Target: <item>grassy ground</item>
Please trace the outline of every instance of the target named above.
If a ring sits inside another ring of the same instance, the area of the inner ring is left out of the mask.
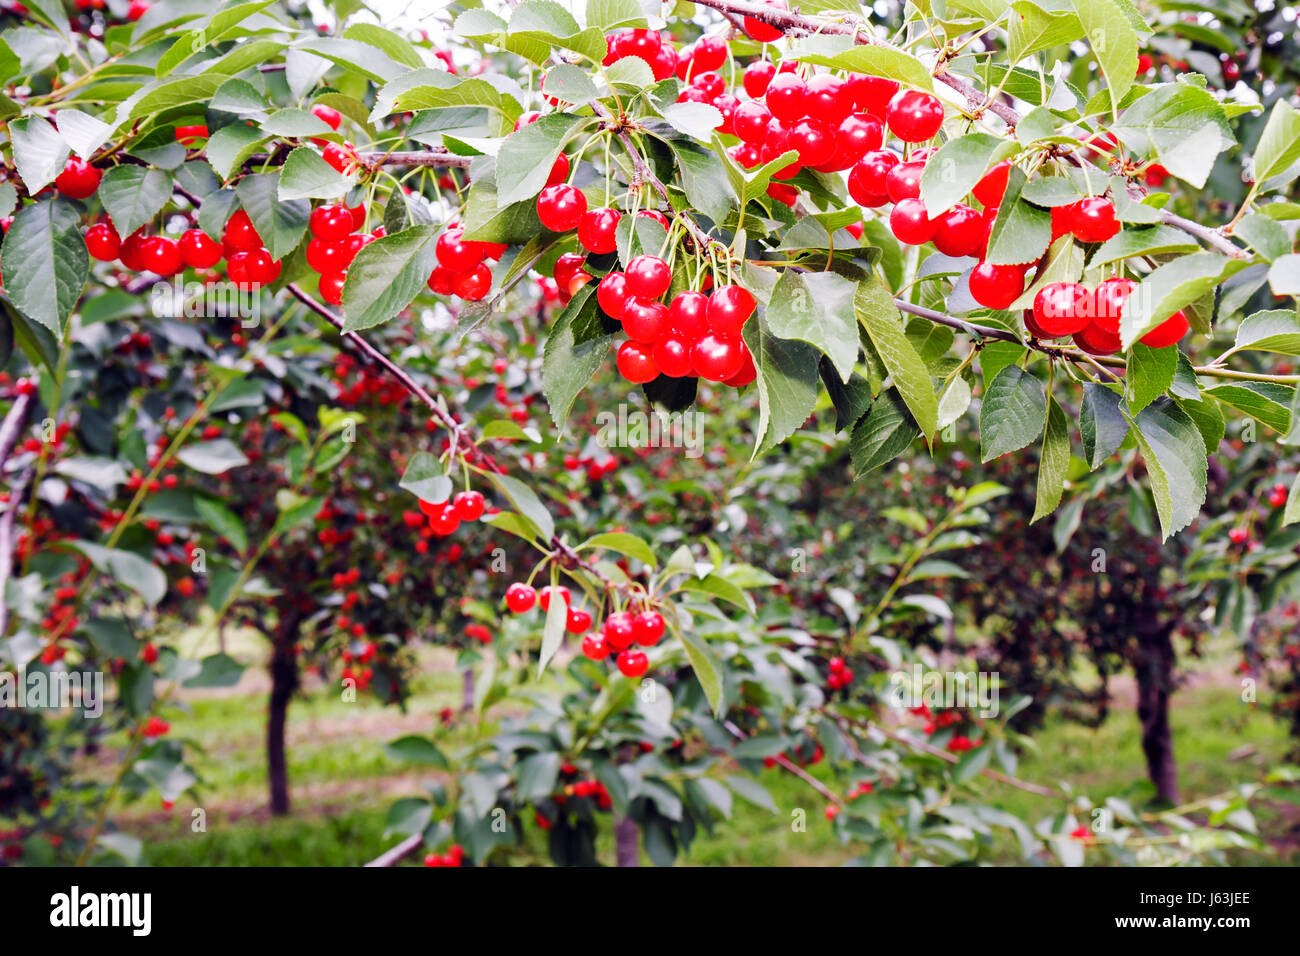
[[[321,687],[294,701],[290,710],[289,749],[294,812],[291,818],[271,820],[264,810],[266,783],[264,755],[265,678],[253,668],[237,689],[191,695],[186,702],[192,714],[173,719],[173,732],[196,740],[206,752],[199,765],[205,788],[197,804],[182,803],[170,812],[143,803],[125,807],[117,816],[124,829],[146,840],[150,862],[165,865],[354,865],[375,856],[397,839],[383,836],[386,808],[399,796],[421,793],[422,776],[386,759],[379,745],[405,733],[428,733],[440,708],[460,704],[460,680],[449,654],[431,649],[425,652],[422,682],[406,715],[367,700],[347,704]],[[1185,802],[1218,793],[1238,783],[1258,780],[1263,770],[1282,762],[1288,745],[1282,728],[1262,710],[1242,705],[1227,670],[1216,663],[1197,675],[1176,695],[1173,716],[1182,795]],[[801,781],[774,769],[763,779],[779,807],[808,809],[807,832],[793,832],[787,809],[777,816],[736,800],[732,819],[698,838],[685,861],[692,864],[806,865],[843,863],[855,856],[851,848],[842,846],[821,814],[821,802]],[[1120,708],[1097,730],[1053,720],[1035,738],[1039,750],[1024,756],[1017,776],[1038,783],[1065,781],[1096,799],[1119,795],[1139,806],[1148,796],[1136,719],[1119,686]],[[1297,818],[1272,805],[1257,810],[1263,836],[1280,849],[1272,853],[1242,855],[1241,862],[1300,863],[1295,848]],[[983,801],[1036,820],[1060,809],[1053,802],[983,777],[976,779]],[[994,858],[1003,863],[1020,861],[1011,842],[995,845]],[[238,634],[231,640],[235,652],[256,653],[256,642]],[[195,805],[206,813],[206,832],[190,832]],[[93,771],[107,775],[112,769],[106,760]],[[601,858],[612,859],[612,847],[604,845]],[[544,857],[540,839],[529,848]]]

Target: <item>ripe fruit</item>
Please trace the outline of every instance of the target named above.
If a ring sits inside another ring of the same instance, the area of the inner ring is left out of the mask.
[[[553,164],[546,182],[547,187],[563,183],[567,180],[571,169],[570,161],[567,155],[561,152]]]
[[[658,643],[664,633],[665,627],[664,618],[656,611],[644,611],[633,618],[634,641],[641,646],[652,646]]]
[[[1010,160],[1004,160],[993,167],[985,174],[972,190],[974,196],[984,207],[995,207],[1000,203],[1007,186],[1011,165]]]
[[[958,257],[979,255],[986,235],[986,224],[981,214],[965,204],[960,203],[940,216],[937,221],[933,240],[936,247],[946,255]]]
[[[648,658],[644,652],[633,650],[624,650],[617,656],[616,663],[619,670],[624,676],[631,678],[638,678],[645,674],[648,668]]]
[[[657,302],[648,302],[635,298],[629,298],[625,305],[622,321],[625,333],[634,341],[646,345],[652,345],[660,340],[670,329],[667,307]]]
[[[507,606],[511,612],[518,614],[530,611],[536,602],[537,597],[535,589],[529,585],[519,582],[510,585],[507,589],[505,597]]]
[[[780,29],[753,17],[746,16],[743,20],[744,30],[753,40],[762,43],[771,42],[779,39],[783,34]],[[783,10],[787,9],[784,0],[766,0],[767,4],[776,8]]]
[[[1073,335],[1073,341],[1080,349],[1091,354],[1101,356],[1115,354],[1121,349],[1121,340],[1118,334],[1110,331],[1094,323],[1090,323]]]
[[[550,605],[552,598],[558,598],[567,606],[570,604],[571,594],[568,588],[562,585],[551,585],[543,587],[539,593],[539,605],[543,611],[549,610]]]
[[[1055,282],[1044,286],[1035,297],[1032,308],[1035,324],[1051,337],[1059,337],[1080,333],[1092,323],[1093,299],[1086,287],[1074,282]]]
[[[121,242],[119,250],[119,260],[125,268],[135,271],[143,270],[142,249],[146,238],[141,230],[137,230]]]
[[[587,658],[597,661],[603,660],[609,656],[611,649],[607,643],[600,637],[590,633],[582,640],[582,652]]]
[[[353,218],[349,210],[341,203],[330,203],[321,205],[312,210],[309,221],[309,227],[312,234],[317,238],[329,241],[343,240],[354,231]]]
[[[1168,319],[1141,337],[1140,342],[1152,348],[1161,348],[1176,344],[1186,335],[1190,328],[1189,323],[1184,313],[1180,309]]]
[[[995,265],[982,261],[974,267],[969,278],[969,287],[972,297],[983,306],[994,309],[1006,309],[1022,295],[1025,287],[1024,274],[1019,267],[1012,265]]]
[[[350,263],[352,256],[346,241],[329,242],[318,239],[313,239],[308,242],[306,249],[306,258],[309,266],[315,271],[322,274],[345,271]]]
[[[226,224],[223,236],[223,249],[228,258],[232,252],[246,252],[263,247],[263,242],[246,211],[241,209],[233,214]]]
[[[739,373],[744,365],[743,343],[736,339],[720,337],[712,332],[704,336],[694,344],[691,355],[693,366],[702,378],[715,382],[724,382]]]
[[[771,113],[775,118],[793,123],[806,115],[806,107],[807,89],[803,79],[794,73],[781,73],[772,79],[765,94],[765,101]]]
[[[358,162],[357,155],[350,144],[343,144],[329,143],[324,147],[322,155],[326,163],[343,175],[349,175],[356,170]]]
[[[754,144],[762,144],[765,138],[773,117],[770,111],[764,104],[754,101],[749,101],[739,105],[733,113],[732,124],[735,135],[744,142]]]
[[[625,275],[620,272],[611,272],[602,279],[597,287],[597,298],[598,304],[603,311],[612,318],[619,320],[623,317],[627,300],[629,296]]]
[[[912,245],[920,245],[933,239],[937,223],[929,216],[923,201],[918,198],[906,198],[897,202],[891,212],[889,222],[891,231],[900,242]]]
[[[480,492],[470,490],[457,493],[452,500],[452,504],[460,520],[468,522],[478,520],[484,512],[486,506],[484,497]]]
[[[700,338],[709,328],[708,312],[711,298],[703,293],[694,291],[685,291],[672,298],[668,312],[668,319],[670,327],[692,343]]]
[[[924,163],[911,161],[895,165],[888,172],[885,178],[886,193],[891,201],[896,203],[904,199],[920,197],[920,182],[924,167]]]
[[[900,162],[899,156],[891,150],[881,150],[867,151],[853,168],[848,178],[848,187],[850,195],[860,206],[871,207],[882,205],[888,201],[886,179],[889,171]]]
[[[743,84],[745,91],[750,97],[755,99],[764,95],[771,80],[776,74],[776,67],[772,62],[765,60],[752,62],[743,71]]]
[[[652,380],[658,376],[659,372],[653,358],[651,347],[641,342],[627,340],[619,349],[616,359],[617,368],[623,377],[634,384],[643,384]]]
[[[817,166],[830,160],[835,154],[835,141],[832,133],[825,127],[816,122],[805,119],[797,123],[791,131],[788,142],[790,148],[798,152],[802,163],[809,166]]]
[[[452,293],[466,301],[480,301],[491,290],[492,272],[486,264],[481,263],[469,272],[455,273],[452,277]]]
[[[592,253],[601,254],[613,253],[616,249],[616,231],[622,216],[618,210],[604,207],[584,212],[578,224],[578,238],[583,247]]]
[[[543,226],[552,232],[567,232],[576,228],[587,208],[586,196],[575,187],[567,184],[550,185],[542,190],[537,200],[537,212]]]
[[[751,293],[745,288],[735,285],[726,285],[715,288],[708,299],[707,316],[708,325],[715,334],[724,337],[739,337],[745,323],[754,312],[756,303]]]
[[[200,139],[205,139],[209,137],[208,126],[201,124],[196,125],[183,125],[175,127],[174,136],[177,142],[188,147],[192,146]]]
[[[629,612],[622,611],[610,615],[606,620],[602,628],[602,634],[605,642],[610,648],[620,651],[625,650],[633,643],[635,635],[632,616]]]
[[[1137,283],[1129,278],[1114,277],[1100,282],[1094,295],[1093,322],[1113,334],[1118,334],[1124,304],[1133,291],[1137,288]]]
[[[101,171],[82,159],[72,156],[67,161],[63,170],[55,179],[55,186],[64,196],[74,199],[84,199],[94,194],[99,186],[102,176]]]
[[[185,266],[197,269],[205,269],[216,265],[223,256],[222,246],[197,227],[186,231],[179,240],[179,251]]]
[[[322,299],[329,304],[340,305],[341,301],[343,286],[346,279],[346,273],[342,272],[321,275],[318,284],[318,288]]]
[[[660,374],[673,378],[690,376],[693,372],[690,344],[680,333],[671,332],[652,345],[651,354]]]
[[[463,239],[463,228],[454,226],[444,231],[436,240],[435,253],[439,263],[452,272],[463,272],[473,269],[483,261],[485,251],[479,243],[470,242]]]
[[[584,633],[590,628],[592,621],[591,614],[585,610],[569,608],[566,621],[566,629],[569,633],[578,634]]]
[[[112,261],[117,259],[121,243],[118,235],[111,225],[101,222],[93,225],[86,231],[85,238],[87,249],[91,256],[100,261]],[[218,255],[220,250],[218,246]]]
[[[183,268],[181,254],[176,241],[166,237],[154,236],[144,241],[140,251],[143,269],[164,277],[174,275]]]
[[[626,284],[629,295],[648,300],[658,299],[667,291],[671,283],[672,275],[668,264],[657,256],[639,255],[632,259],[625,270]]]
[[[901,140],[909,143],[922,142],[931,138],[938,132],[943,123],[944,113],[941,102],[934,95],[914,90],[904,90],[897,93],[889,102],[886,113],[886,121],[891,131]]]
[[[1080,200],[1069,208],[1068,217],[1069,229],[1079,241],[1092,243],[1105,241],[1118,233],[1120,228],[1114,205],[1111,201],[1102,197],[1092,196]]]
[[[323,121],[333,129],[337,131],[341,123],[342,115],[339,111],[322,104],[317,104],[312,106],[311,111],[312,114]]]

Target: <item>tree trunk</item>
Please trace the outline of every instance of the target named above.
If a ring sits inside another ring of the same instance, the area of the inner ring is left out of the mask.
[[[466,668],[462,675],[462,697],[461,712],[468,712],[474,710],[475,696],[475,676],[472,668]]]
[[[270,810],[273,816],[286,816],[290,810],[290,801],[285,736],[288,706],[298,685],[298,671],[297,658],[294,652],[299,630],[299,613],[295,610],[287,610],[281,618],[273,639],[270,666],[271,685],[266,740]]]
[[[638,830],[635,821],[629,817],[620,817],[615,824],[616,863],[620,867],[634,867],[639,866],[638,842]]]
[[[1137,711],[1141,726],[1143,750],[1146,758],[1148,775],[1160,799],[1175,805],[1178,801],[1176,765],[1169,716],[1169,702],[1172,691],[1175,654],[1171,638],[1172,626],[1152,623],[1145,628],[1138,623],[1138,658],[1135,670],[1137,685]]]

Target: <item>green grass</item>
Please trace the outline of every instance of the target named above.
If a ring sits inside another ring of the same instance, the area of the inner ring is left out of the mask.
[[[420,793],[425,777],[385,758],[381,743],[406,733],[428,733],[435,725],[439,708],[460,704],[460,680],[446,651],[429,650],[414,703],[406,717],[367,698],[349,704],[322,688],[294,701],[290,710],[290,778],[294,799],[294,816],[273,821],[264,813],[266,782],[263,742],[265,701],[263,693],[192,697],[186,703],[193,713],[173,719],[174,732],[195,739],[205,752],[198,765],[205,786],[197,805],[206,808],[206,832],[191,832],[191,805],[184,802],[169,814],[141,803],[124,808],[118,818],[124,830],[146,839],[150,861],[162,865],[357,865],[397,841],[383,836],[386,808],[400,796]],[[1173,715],[1182,800],[1199,799],[1259,778],[1264,770],[1285,761],[1286,733],[1264,710],[1241,703],[1234,684],[1222,681],[1177,692]],[[699,835],[683,862],[696,865],[836,865],[854,858],[858,848],[841,844],[823,814],[823,800],[803,782],[777,769],[762,776],[780,811],[775,815],[736,798],[732,818]],[[1109,796],[1123,797],[1139,808],[1149,799],[1136,717],[1130,708],[1116,710],[1101,728],[1091,729],[1053,719],[1034,737],[1038,750],[1023,755],[1017,777],[1049,786],[1062,781],[1098,802]],[[1064,804],[980,776],[973,785],[981,800],[1034,821],[1066,809]],[[1291,823],[1276,806],[1263,805],[1256,810],[1264,838],[1280,838]],[[528,842],[515,857],[518,862],[545,860],[543,835],[531,827]],[[989,853],[993,862],[1019,863],[1020,857],[1009,837],[995,841]],[[1233,861],[1263,863],[1297,861],[1290,854],[1238,854]],[[806,829],[793,828],[791,809],[806,810]],[[1256,751],[1243,759],[1226,759],[1248,743]],[[613,859],[607,832],[599,847],[603,859]],[[451,731],[450,748],[463,742],[462,731]]]

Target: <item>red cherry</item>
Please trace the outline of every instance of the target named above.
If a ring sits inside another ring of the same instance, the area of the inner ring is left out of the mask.
[[[628,294],[646,300],[654,300],[660,298],[668,289],[671,283],[672,273],[667,263],[657,256],[641,255],[635,257],[629,262],[625,272]]]
[[[452,294],[452,278],[454,273],[442,266],[437,266],[431,273],[427,280],[427,287],[434,293],[439,295],[448,296]]]
[[[343,175],[349,175],[357,168],[358,158],[351,144],[343,144],[329,143],[324,147],[322,155],[326,163]]]
[[[600,637],[594,634],[590,634],[582,640],[582,652],[588,658],[595,661],[603,660],[609,656],[611,649],[607,643]]]
[[[453,273],[451,282],[453,294],[466,301],[478,301],[484,298],[491,289],[492,279],[492,273],[487,265],[481,263],[469,272]]]
[[[200,139],[205,139],[209,137],[209,131],[206,125],[199,124],[195,125],[182,125],[174,128],[174,137],[177,142],[187,147],[192,146]]]
[[[597,288],[597,298],[598,304],[603,311],[612,318],[621,320],[624,314],[626,304],[629,297],[625,275],[621,272],[611,272],[599,281]]]
[[[1115,354],[1119,352],[1122,344],[1119,335],[1111,332],[1094,323],[1090,323],[1073,335],[1073,341],[1080,349],[1091,354],[1099,356]]]
[[[551,585],[542,588],[539,594],[539,605],[543,611],[549,610],[550,603],[553,597],[562,600],[566,607],[570,604],[571,598],[571,593],[567,587],[560,585]]]
[[[878,121],[868,116],[855,114],[846,117],[839,125],[835,133],[835,152],[828,165],[833,168],[827,171],[836,171],[849,168],[858,161],[869,151],[878,150],[883,143],[883,129]]]
[[[638,678],[645,674],[648,668],[648,658],[644,652],[633,650],[624,650],[618,656],[616,661],[619,671],[625,676],[631,678]]]
[[[1060,237],[1070,233],[1070,214],[1074,204],[1073,203],[1051,208],[1051,238],[1053,242]]]
[[[263,247],[263,242],[246,211],[241,208],[233,214],[226,224],[223,235],[223,251],[228,258],[232,252],[247,252]]]
[[[435,253],[438,263],[452,272],[466,272],[472,270],[483,261],[485,250],[481,244],[464,240],[462,227],[454,226],[444,231],[438,238],[435,245]]]
[[[341,203],[330,203],[319,206],[312,210],[309,220],[309,229],[314,237],[328,241],[335,241],[347,238],[354,230],[353,218],[348,209]]]
[[[671,43],[662,43],[653,61],[650,62],[652,74],[657,82],[671,77],[676,71],[680,63],[680,58],[676,49]]]
[[[342,118],[342,114],[337,110],[323,104],[316,104],[312,106],[310,113],[324,122],[334,130],[338,131]]]
[[[567,184],[550,185],[542,190],[537,200],[537,212],[543,226],[553,232],[567,232],[576,228],[587,208],[587,201],[585,195],[575,187]]]
[[[634,384],[645,384],[658,376],[659,371],[654,361],[651,346],[629,339],[620,346],[616,358],[617,368],[626,380]]]
[[[1091,322],[1094,298],[1084,286],[1071,282],[1055,282],[1045,286],[1036,294],[1033,304],[1033,314],[1036,325],[1051,337],[1060,337],[1082,332]]]
[[[692,57],[694,68],[697,72],[718,70],[726,62],[729,51],[726,41],[722,37],[715,35],[704,35],[695,43]]]
[[[567,613],[566,629],[569,633],[578,634],[584,633],[591,627],[592,619],[591,615],[586,611],[578,609],[570,608]]]
[[[969,286],[972,297],[980,304],[990,309],[1006,309],[1022,295],[1025,287],[1024,274],[1019,267],[1012,265],[995,265],[982,261],[974,267],[969,278]]]
[[[355,207],[345,207],[350,215],[352,220],[353,230],[356,231],[364,229],[367,217],[367,212],[363,203]],[[382,224],[372,231],[372,235],[378,238],[383,238],[387,233]]]
[[[306,259],[309,265],[314,271],[323,274],[345,271],[350,264],[353,255],[346,240],[330,242],[318,239],[313,239],[308,242],[306,249]]]
[[[899,91],[901,85],[896,81],[882,77],[865,75],[853,75],[850,80],[850,89],[854,97],[856,108],[883,122],[886,120],[889,103]]]
[[[817,166],[830,160],[835,154],[835,140],[832,132],[817,122],[810,120],[802,120],[792,128],[789,138],[789,148],[796,150],[800,155],[800,160],[804,165]]]
[[[899,242],[912,245],[920,245],[933,239],[938,221],[930,218],[923,201],[917,198],[905,198],[897,202],[891,212],[889,222],[891,231]]]
[[[670,332],[653,345],[651,355],[660,374],[673,378],[687,377],[693,373],[689,340],[677,332]]]
[[[266,249],[258,249],[247,253],[247,278],[255,286],[260,286],[274,281],[280,275],[280,264],[274,260]]]
[[[142,230],[138,230],[121,242],[119,250],[119,260],[124,267],[133,271],[140,271],[144,269],[142,253],[144,243],[146,239]]]
[[[101,222],[91,225],[84,236],[88,252],[97,260],[107,262],[115,260],[118,256],[121,243],[116,231],[110,224]],[[218,258],[221,249],[218,245]]]
[[[346,278],[346,272],[336,272],[321,275],[318,282],[318,289],[322,299],[329,304],[340,306],[343,288]]]
[[[853,110],[855,97],[852,89],[841,78],[829,73],[820,73],[813,76],[808,80],[806,90],[806,115],[834,127],[840,123]]]
[[[933,241],[936,247],[946,255],[957,257],[978,255],[985,241],[986,227],[983,217],[971,207],[959,203],[938,218]]]
[[[772,114],[764,104],[752,100],[741,104],[735,109],[732,119],[733,131],[738,138],[747,143],[759,145],[765,140],[768,128],[772,121]]]
[[[578,224],[578,240],[590,253],[605,254],[614,252],[617,247],[616,233],[622,215],[618,210],[605,207],[584,212]]]
[[[1137,287],[1137,283],[1129,278],[1113,277],[1099,284],[1094,295],[1094,305],[1092,321],[1113,334],[1118,335],[1124,305],[1128,298]]]
[[[765,94],[766,105],[775,118],[792,123],[806,115],[807,88],[802,78],[794,73],[781,73],[772,79]]]
[[[223,258],[223,247],[199,228],[192,228],[183,233],[179,241],[179,250],[185,266],[197,269],[212,268]]]
[[[663,618],[657,611],[646,611],[636,615],[633,619],[634,642],[642,646],[652,646],[658,643],[665,631],[665,623]]]
[[[79,157],[71,157],[67,161],[63,170],[55,179],[55,186],[62,195],[73,199],[86,199],[95,193],[102,178],[102,172]]]
[[[569,159],[567,155],[561,152],[553,164],[546,182],[546,186],[553,186],[564,183],[568,179],[571,167]]]
[[[935,95],[913,90],[904,90],[897,93],[889,102],[886,114],[886,121],[891,131],[901,140],[909,143],[922,142],[931,138],[938,132],[943,123],[944,113],[942,104]]]
[[[761,20],[747,16],[743,20],[744,29],[751,39],[761,43],[771,42],[780,39],[783,35],[783,31]],[[766,4],[781,10],[787,9],[784,0],[765,0]]]
[[[972,190],[974,196],[984,207],[995,207],[999,205],[1007,187],[1011,164],[1010,160],[1004,160],[991,168],[980,180]]]
[[[1068,215],[1069,229],[1079,241],[1092,243],[1103,242],[1119,232],[1120,225],[1117,219],[1114,204],[1103,197],[1091,196],[1080,200],[1071,207]]]
[[[694,344],[691,355],[693,366],[702,378],[715,382],[724,382],[741,371],[744,365],[743,344],[738,339],[721,337],[713,333],[708,333]]]
[[[661,340],[670,330],[668,309],[659,302],[649,302],[630,296],[625,304],[622,321],[624,331],[633,341],[649,346]]]
[[[688,343],[692,343],[705,334],[709,326],[708,315],[710,297],[700,292],[689,291],[680,293],[672,299],[668,313],[669,326],[681,335]]]
[[[753,382],[757,376],[757,372],[750,349],[741,340],[742,361],[742,369],[723,383],[735,388],[741,388]]]
[[[904,199],[920,197],[920,180],[925,167],[923,163],[915,162],[905,162],[892,167],[887,174],[885,181],[887,194],[892,202],[896,203]]]
[[[486,505],[484,497],[479,491],[468,490],[456,494],[452,500],[453,506],[460,520],[468,522],[478,520],[484,512]]]
[[[535,589],[527,584],[517,582],[510,585],[507,589],[505,597],[507,605],[510,611],[517,614],[526,612],[532,609],[536,601],[537,597]]]
[[[756,305],[755,299],[747,289],[736,285],[726,285],[714,289],[709,299],[707,314],[708,326],[720,337],[733,338],[739,336],[745,323],[754,312]]]
[[[743,71],[743,86],[747,94],[752,98],[756,99],[764,95],[772,79],[776,74],[776,67],[772,62],[765,60],[752,62]]]
[[[182,270],[183,266],[180,251],[175,240],[161,236],[156,236],[146,239],[141,249],[143,269],[164,277],[173,275]]]
[[[851,197],[860,205],[870,207],[882,205],[888,201],[886,179],[890,170],[900,162],[899,155],[889,150],[876,150],[865,153],[850,173],[848,180],[848,186]]]
[[[1140,343],[1152,348],[1161,348],[1174,345],[1184,337],[1191,328],[1184,312],[1180,310],[1140,338]]]
[[[614,650],[622,651],[631,646],[635,637],[632,615],[624,610],[610,615],[603,624],[602,633],[605,643]]]

